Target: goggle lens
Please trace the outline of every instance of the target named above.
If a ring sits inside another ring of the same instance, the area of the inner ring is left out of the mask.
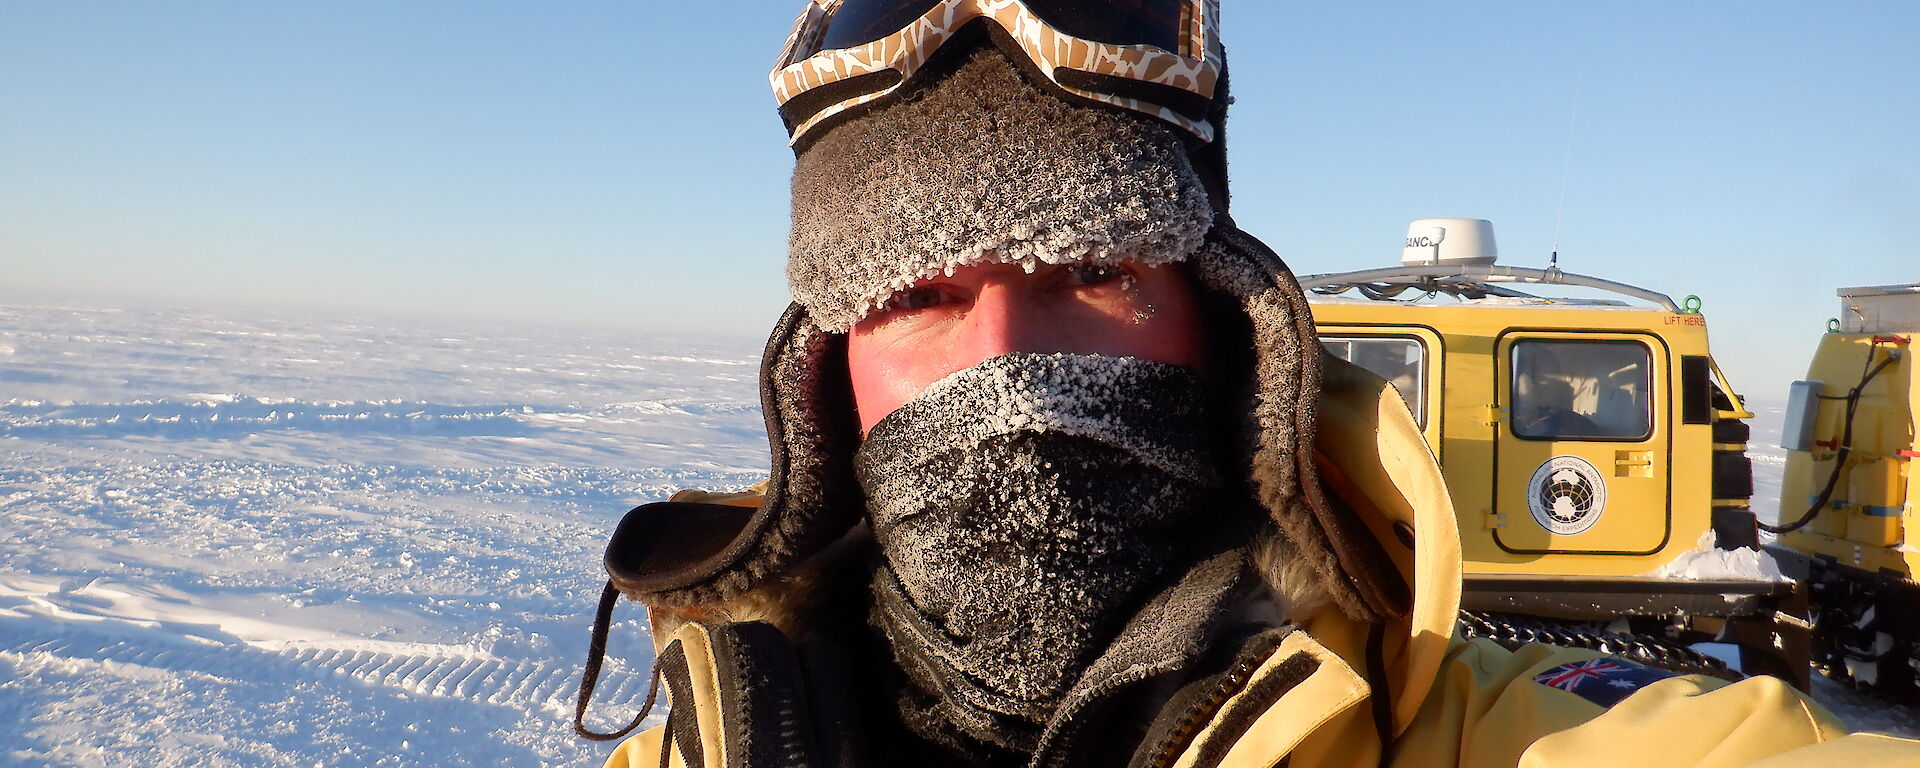
[[[855,47],[878,40],[901,30],[939,4],[942,0],[845,0],[833,12],[820,44],[821,51]]]
[[[1114,45],[1153,45],[1171,53],[1193,55],[1187,49],[1189,19],[1184,16],[1193,5],[1193,0],[1025,0],[1025,4],[1032,13],[1063,33],[1086,40]]]
[[[1192,55],[1186,47],[1191,0],[1024,0],[1028,10],[1063,33],[1086,40],[1115,45],[1152,45],[1173,53]],[[851,48],[872,42],[898,32],[939,4],[942,0],[845,0],[833,12],[816,49],[801,52],[802,58],[824,50]]]

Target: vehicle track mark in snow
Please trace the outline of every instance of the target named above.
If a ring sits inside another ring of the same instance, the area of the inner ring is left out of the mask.
[[[67,625],[58,636],[46,637],[43,624],[0,616],[0,658],[23,667],[90,661],[111,668],[119,665],[256,682],[283,679],[344,677],[372,686],[395,689],[418,696],[524,709],[569,712],[578,670],[551,660],[516,660],[492,658],[463,647],[419,647],[417,651],[287,646],[275,649],[239,643],[220,643],[168,638],[146,630],[136,641],[86,627]],[[632,687],[624,682],[608,692],[616,699]]]

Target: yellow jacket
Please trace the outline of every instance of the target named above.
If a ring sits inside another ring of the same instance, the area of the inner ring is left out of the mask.
[[[1701,676],[1674,676],[1588,651],[1536,645],[1510,651],[1484,639],[1463,641],[1452,637],[1460,596],[1460,546],[1453,511],[1437,465],[1396,394],[1356,368],[1334,367],[1327,372],[1318,423],[1318,451],[1342,479],[1336,483],[1414,587],[1414,610],[1382,632],[1352,621],[1330,606],[1298,622],[1302,630],[1287,635],[1192,722],[1195,727],[1165,741],[1156,765],[1242,767],[1401,766],[1626,766],[1652,768],[1663,766],[1920,766],[1920,742],[1848,732],[1832,714],[1774,677],[1757,677],[1734,683]],[[656,647],[678,645],[686,660],[675,718],[693,715],[700,763],[715,767],[751,764],[726,753],[735,724],[717,706],[713,624],[688,622],[673,628],[656,621]],[[663,727],[625,740],[606,764],[611,768],[659,766]],[[676,499],[751,504],[753,496],[683,495]],[[677,743],[668,764],[688,765]]]

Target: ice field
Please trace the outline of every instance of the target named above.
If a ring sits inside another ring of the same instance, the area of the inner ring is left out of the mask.
[[[567,725],[594,601],[603,578],[597,563],[607,535],[626,509],[684,486],[744,486],[765,470],[765,449],[755,386],[757,346],[456,328],[435,330],[245,315],[13,306],[0,309],[0,560],[0,763],[11,765],[595,765],[607,748],[578,740]],[[614,647],[641,667],[610,667],[603,728],[644,695],[645,627],[636,610],[621,613]]]
[[[704,341],[593,332],[272,316],[235,310],[183,311],[19,303],[0,305],[0,686],[0,766],[420,765],[597,765],[610,747],[578,740],[568,726],[607,536],[626,509],[683,487],[739,487],[758,480],[767,459],[756,389],[758,340]],[[595,724],[603,729],[629,717],[645,692],[647,646],[639,610],[623,605]],[[1920,735],[1914,716],[1824,685],[1821,696],[1859,727]],[[1778,490],[1777,411],[1757,423],[1753,448],[1764,510]]]

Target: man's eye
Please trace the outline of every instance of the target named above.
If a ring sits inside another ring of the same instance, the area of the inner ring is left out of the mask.
[[[885,307],[890,310],[906,311],[911,312],[930,308],[942,304],[942,296],[937,289],[930,287],[923,287],[909,289],[895,294]]]
[[[1082,264],[1073,266],[1068,269],[1067,279],[1070,285],[1087,286],[1103,284],[1119,279],[1123,274],[1121,270],[1113,266],[1096,264]]]

